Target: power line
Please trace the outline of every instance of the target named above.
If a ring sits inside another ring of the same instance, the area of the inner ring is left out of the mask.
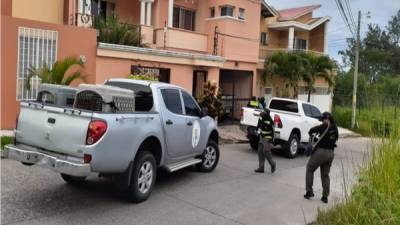
[[[353,14],[351,9],[350,4],[348,0],[345,0],[345,4],[349,15],[350,15],[350,19],[352,23],[353,27],[356,27],[356,25]]]
[[[354,34],[353,28],[350,24],[345,11],[344,10],[343,6],[340,0],[335,0],[335,2],[337,6],[339,12],[345,24],[346,25],[353,36],[354,38],[355,36],[355,32]]]

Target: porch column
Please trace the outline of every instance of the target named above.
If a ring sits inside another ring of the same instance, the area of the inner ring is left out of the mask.
[[[146,2],[143,0],[141,0],[141,4],[140,15],[140,24],[143,25],[145,24],[145,10]]]
[[[168,0],[168,27],[172,27],[173,25],[173,10],[174,0]]]
[[[153,2],[149,1],[147,3],[146,9],[147,7],[146,20],[146,24],[147,26],[151,26],[151,22],[152,10],[152,3]]]
[[[289,27],[288,42],[288,50],[293,50],[294,46],[294,27]]]
[[[324,53],[327,54],[328,54],[328,25],[329,21],[327,21],[326,23],[325,21],[324,28]]]

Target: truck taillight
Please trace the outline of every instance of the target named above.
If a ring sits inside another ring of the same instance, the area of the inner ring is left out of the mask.
[[[274,122],[276,127],[280,128],[284,127],[282,125],[282,122],[279,115],[275,114],[274,117]]]
[[[240,120],[244,120],[243,119],[244,112],[243,107],[240,112]]]
[[[103,136],[107,129],[107,124],[105,121],[99,120],[92,120],[89,125],[87,133],[86,143],[87,145],[91,145],[95,143]]]

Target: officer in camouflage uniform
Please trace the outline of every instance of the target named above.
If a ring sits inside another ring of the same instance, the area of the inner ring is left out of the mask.
[[[264,168],[265,160],[266,158],[271,167],[271,173],[274,173],[276,169],[276,164],[272,157],[271,151],[272,147],[273,140],[274,134],[274,123],[270,115],[270,113],[269,109],[265,108],[263,112],[260,113],[260,117],[258,121],[257,128],[260,132],[260,138],[258,150],[259,167],[254,171],[257,173],[264,173]]]
[[[329,175],[332,162],[334,158],[334,148],[336,147],[336,143],[338,139],[338,129],[331,114],[328,112],[324,112],[321,119],[323,123],[310,129],[309,135],[315,134],[323,135],[320,140],[315,147],[316,150],[314,152],[311,156],[307,164],[306,173],[306,193],[303,197],[307,199],[314,197],[313,187],[314,171],[320,168],[322,187],[323,187],[323,193],[321,201],[328,204],[328,199],[330,188],[330,179]]]

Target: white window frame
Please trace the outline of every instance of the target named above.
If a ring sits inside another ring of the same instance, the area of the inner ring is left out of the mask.
[[[220,6],[220,16],[223,17],[234,17],[234,11],[235,7],[231,5],[224,5]],[[227,15],[229,14],[225,15],[222,15],[222,9],[225,8],[231,8],[232,10],[232,15]]]
[[[245,9],[243,8],[239,8],[238,13],[238,19],[243,20],[247,19],[246,18],[245,13]]]
[[[268,45],[269,40],[268,36],[268,32],[264,31],[260,33],[260,43],[265,46]],[[262,35],[265,34],[265,36]]]
[[[306,39],[295,37],[294,42],[294,49],[297,50],[308,50],[308,46],[309,44],[307,39]],[[304,40],[306,43],[306,48],[304,49],[300,49],[297,43],[298,40]]]
[[[17,100],[32,100],[36,99],[38,88],[41,82],[40,78],[36,77],[31,78],[30,87],[30,91],[25,87],[30,67],[40,68],[46,63],[51,68],[57,58],[58,31],[56,31],[22,27],[18,27],[18,44],[17,67],[17,75],[16,96]]]

